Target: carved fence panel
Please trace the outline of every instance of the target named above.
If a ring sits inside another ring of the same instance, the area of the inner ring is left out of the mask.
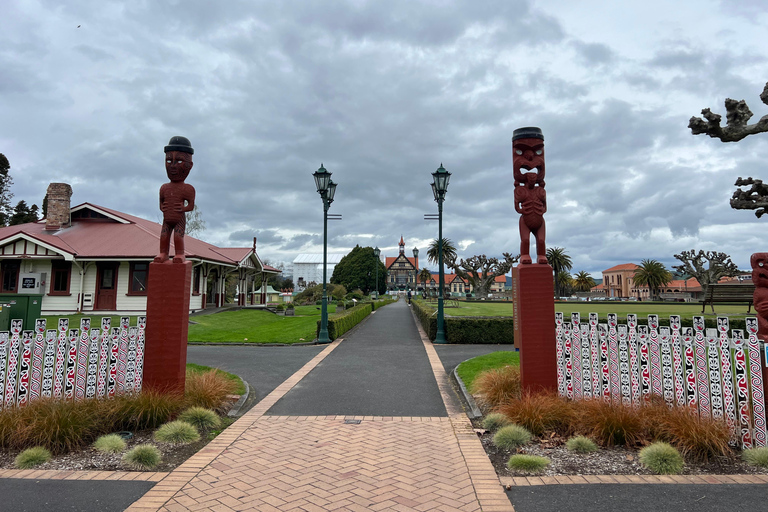
[[[761,349],[757,334],[757,319],[746,318],[747,333],[734,329],[729,336],[729,326],[727,317],[717,317],[717,329],[705,329],[703,316],[693,317],[693,328],[681,328],[679,316],[670,316],[670,327],[660,327],[658,315],[648,315],[648,326],[638,326],[636,315],[628,315],[627,324],[619,325],[617,314],[607,314],[607,323],[599,323],[597,315],[590,312],[589,326],[580,323],[580,316],[574,312],[569,323],[560,312],[556,314],[557,356],[559,391],[561,395],[574,399],[599,398],[617,403],[638,405],[651,394],[662,397],[669,406],[689,406],[703,416],[724,419],[730,427],[735,441],[745,448],[768,445],[768,434],[760,355]],[[4,333],[0,333],[1,347]]]
[[[142,383],[146,317],[139,317],[137,326],[129,328],[129,317],[121,317],[120,327],[110,328],[111,320],[103,317],[100,329],[88,317],[81,320],[80,329],[69,329],[68,319],[60,319],[56,329],[46,330],[46,319],[37,319],[33,330],[23,330],[22,320],[11,320],[11,332],[0,332],[0,407],[22,406],[41,397],[64,397],[68,399],[82,399],[113,396],[117,393],[141,391]]]

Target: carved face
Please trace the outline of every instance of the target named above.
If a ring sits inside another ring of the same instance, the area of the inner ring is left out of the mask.
[[[751,255],[752,277],[752,281],[756,287],[768,287],[768,253],[755,253]]]
[[[193,166],[192,155],[188,153],[179,151],[170,151],[165,154],[165,161],[167,176],[173,182],[183,182],[188,176]]]
[[[531,187],[537,183],[543,183],[545,175],[544,140],[537,138],[523,138],[513,141],[513,170],[516,183],[524,184]]]

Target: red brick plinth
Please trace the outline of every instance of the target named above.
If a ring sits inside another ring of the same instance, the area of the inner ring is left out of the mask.
[[[143,387],[165,391],[174,391],[183,392],[185,384],[188,327],[192,263],[188,261],[181,263],[172,263],[150,263],[148,280],[147,319]]]
[[[524,390],[557,390],[557,371],[553,285],[553,271],[551,266],[539,264],[526,264],[513,268],[514,328],[514,344],[520,351],[521,384]]]

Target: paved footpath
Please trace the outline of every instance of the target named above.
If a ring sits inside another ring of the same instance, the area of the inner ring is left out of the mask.
[[[510,512],[514,511],[467,417],[455,399],[446,374],[432,344],[419,332],[405,300],[379,310],[342,340],[334,341],[202,450],[179,467],[127,509],[131,511],[234,510],[278,511],[385,510]]]

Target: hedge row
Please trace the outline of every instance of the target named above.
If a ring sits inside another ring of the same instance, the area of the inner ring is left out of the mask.
[[[454,344],[514,344],[514,325],[512,317],[446,317],[444,326],[447,343]],[[430,340],[434,341],[437,328],[437,309],[421,300],[412,300],[416,315]]]
[[[330,339],[334,340],[350,330],[368,316],[372,311],[372,305],[369,303],[364,303],[336,314],[329,315],[328,322],[328,334]],[[319,335],[321,321],[317,321],[317,334]]]
[[[374,311],[382,307],[392,303],[395,302],[395,299],[387,298],[383,299],[379,299],[374,301],[369,301],[365,303],[370,304],[371,304]]]

